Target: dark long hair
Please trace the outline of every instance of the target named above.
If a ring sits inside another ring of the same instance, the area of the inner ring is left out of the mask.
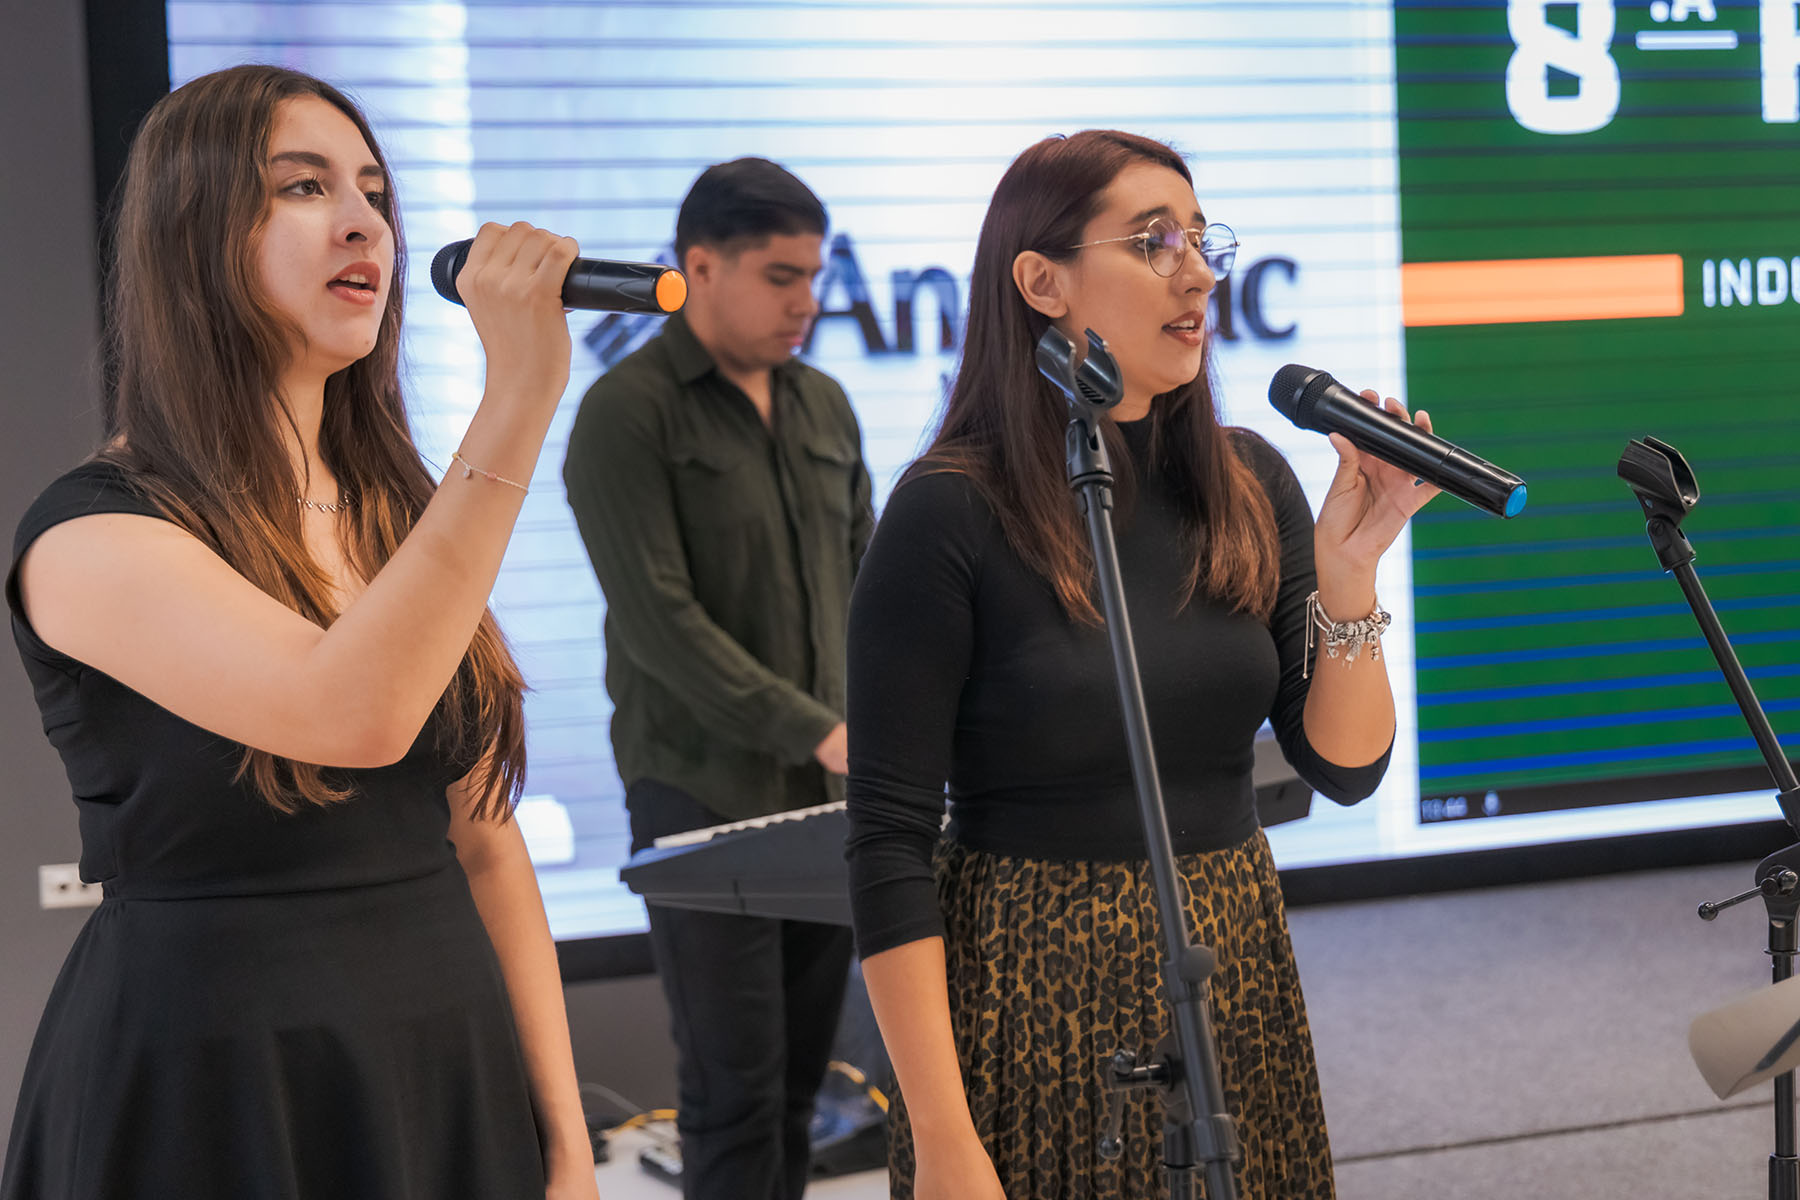
[[[1051,321],[1026,303],[1013,281],[1013,262],[1027,249],[1064,262],[1101,205],[1102,193],[1125,168],[1143,161],[1164,166],[1193,181],[1182,158],[1163,143],[1119,131],[1091,130],[1036,142],[1011,164],[995,190],[978,239],[962,361],[933,441],[908,475],[951,470],[967,474],[997,514],[1007,540],[1024,562],[1052,585],[1065,612],[1078,621],[1101,622],[1092,594],[1093,558],[1067,485],[1064,458],[1066,410],[1060,395],[1035,369],[1034,348]],[[1211,337],[1197,379],[1153,400],[1150,411],[1152,460],[1184,505],[1185,553],[1189,558],[1183,604],[1201,590],[1266,620],[1273,607],[1279,567],[1277,534],[1270,500],[1218,421],[1211,385]],[[1131,496],[1130,462],[1115,424],[1104,426],[1123,505]]]
[[[150,501],[254,584],[322,627],[339,616],[329,579],[306,549],[296,496],[307,494],[283,443],[282,427],[298,432],[278,389],[293,332],[261,289],[254,254],[271,209],[264,167],[277,110],[290,97],[325,99],[353,122],[387,176],[387,164],[363,114],[342,92],[311,76],[273,66],[249,64],[197,78],[164,98],[149,112],[131,150],[116,209],[115,258],[109,279],[103,460],[117,464]],[[388,217],[395,240],[394,276],[373,351],[326,380],[318,451],[352,505],[342,520],[347,560],[366,580],[386,565],[436,490],[412,438],[399,383],[399,343],[404,287],[404,245],[388,179]],[[477,815],[504,818],[522,787],[525,764],[521,675],[489,611],[438,707],[439,747],[476,772]],[[239,769],[267,802],[282,812],[349,799],[354,789],[318,767],[247,747]]]

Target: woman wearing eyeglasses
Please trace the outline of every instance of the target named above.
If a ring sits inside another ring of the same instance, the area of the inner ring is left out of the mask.
[[[1271,719],[1287,758],[1314,788],[1343,804],[1368,796],[1383,776],[1395,726],[1373,582],[1378,558],[1434,490],[1332,438],[1341,462],[1316,523],[1286,461],[1255,434],[1220,426],[1209,384],[1206,305],[1237,250],[1229,229],[1207,222],[1184,162],[1165,145],[1126,133],[1088,131],[1026,149],[998,184],[977,244],[963,361],[935,440],[894,491],[857,578],[849,628],[850,860],[856,929],[866,982],[901,1085],[890,1158],[895,1196],[968,1200],[1163,1196],[1161,1100],[1138,1092],[1126,1101],[1123,1159],[1101,1160],[1102,1056],[1123,1048],[1145,1056],[1170,1029],[1160,976],[1161,938],[1089,546],[1065,477],[1063,399],[1034,370],[1034,345],[1052,323],[1080,345],[1092,327],[1116,356],[1125,390],[1105,432],[1118,482],[1115,527],[1150,720],[1191,929],[1220,959],[1210,987],[1224,1088],[1244,1151],[1237,1177],[1244,1198],[1331,1197],[1334,1185],[1316,1070],[1275,872],[1257,819],[1250,773],[1256,729]],[[1361,628],[1365,652],[1307,663],[1308,620],[1318,635]],[[952,823],[939,839],[947,784]]]

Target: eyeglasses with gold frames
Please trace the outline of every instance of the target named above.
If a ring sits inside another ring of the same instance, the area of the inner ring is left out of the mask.
[[[1185,228],[1169,218],[1159,217],[1151,220],[1143,232],[1116,238],[1102,239],[1072,246],[1071,250],[1106,244],[1135,241],[1139,242],[1146,261],[1154,273],[1165,278],[1172,277],[1178,272],[1190,247],[1198,251],[1217,280],[1226,280],[1234,263],[1239,244],[1230,226],[1211,222],[1202,229]]]

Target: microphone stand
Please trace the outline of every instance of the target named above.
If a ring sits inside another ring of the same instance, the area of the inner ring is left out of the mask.
[[[1779,789],[1778,804],[1789,825],[1800,831],[1800,782],[1782,749],[1692,565],[1696,555],[1679,524],[1699,500],[1700,492],[1691,468],[1675,448],[1653,437],[1630,442],[1618,463],[1618,474],[1633,489],[1647,518],[1647,534],[1664,570],[1674,574]],[[1723,901],[1700,904],[1699,917],[1710,922],[1723,909],[1761,895],[1765,903],[1768,921],[1768,948],[1776,984],[1792,977],[1800,940],[1795,932],[1800,919],[1800,843],[1771,854],[1756,867],[1755,888]],[[1774,1079],[1775,1152],[1769,1158],[1768,1193],[1770,1200],[1800,1200],[1800,1156],[1796,1153],[1795,1072],[1790,1070]]]
[[[1113,474],[1100,430],[1101,415],[1120,401],[1123,387],[1115,363],[1098,334],[1087,329],[1088,352],[1078,364],[1070,340],[1052,326],[1036,344],[1036,366],[1066,397],[1069,414],[1066,443],[1069,483],[1081,506],[1091,540],[1164,942],[1163,987],[1174,1022],[1174,1039],[1162,1038],[1150,1062],[1139,1066],[1135,1052],[1121,1048],[1104,1061],[1110,1109],[1098,1153],[1113,1160],[1123,1153],[1121,1131],[1125,1093],[1141,1088],[1159,1088],[1164,1098],[1164,1162],[1171,1200],[1196,1200],[1197,1173],[1204,1170],[1207,1200],[1238,1200],[1233,1167],[1242,1158],[1235,1127],[1224,1098],[1209,1004],[1209,980],[1217,964],[1212,949],[1190,941],[1133,644],[1111,520]]]

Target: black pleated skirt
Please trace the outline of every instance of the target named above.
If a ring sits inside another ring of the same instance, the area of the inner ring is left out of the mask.
[[[495,956],[459,866],[426,877],[359,888],[266,896],[167,900],[107,899],[88,920],[55,983],[27,1065],[0,1190],[2,1200],[543,1200],[542,1158],[513,1018]]]
[[[1119,1048],[1147,1057],[1170,1027],[1160,974],[1161,932],[1147,863],[1053,862],[991,855],[946,842],[936,858],[939,899],[947,921],[947,973],[954,1031],[974,1122],[1010,1200],[1134,1200],[1164,1197],[1161,1098],[1137,1092],[1125,1106],[1125,1155],[1115,1162],[1096,1152],[1106,1113],[1101,1063]],[[1236,1177],[1242,1200],[1331,1200],[1335,1188],[1313,1050],[1276,875],[1261,831],[1237,847],[1179,857],[1190,930],[1220,961],[1209,987],[1224,1090],[1244,1152]],[[903,1100],[891,1108],[890,1164],[894,1197],[911,1200],[914,1151]]]

